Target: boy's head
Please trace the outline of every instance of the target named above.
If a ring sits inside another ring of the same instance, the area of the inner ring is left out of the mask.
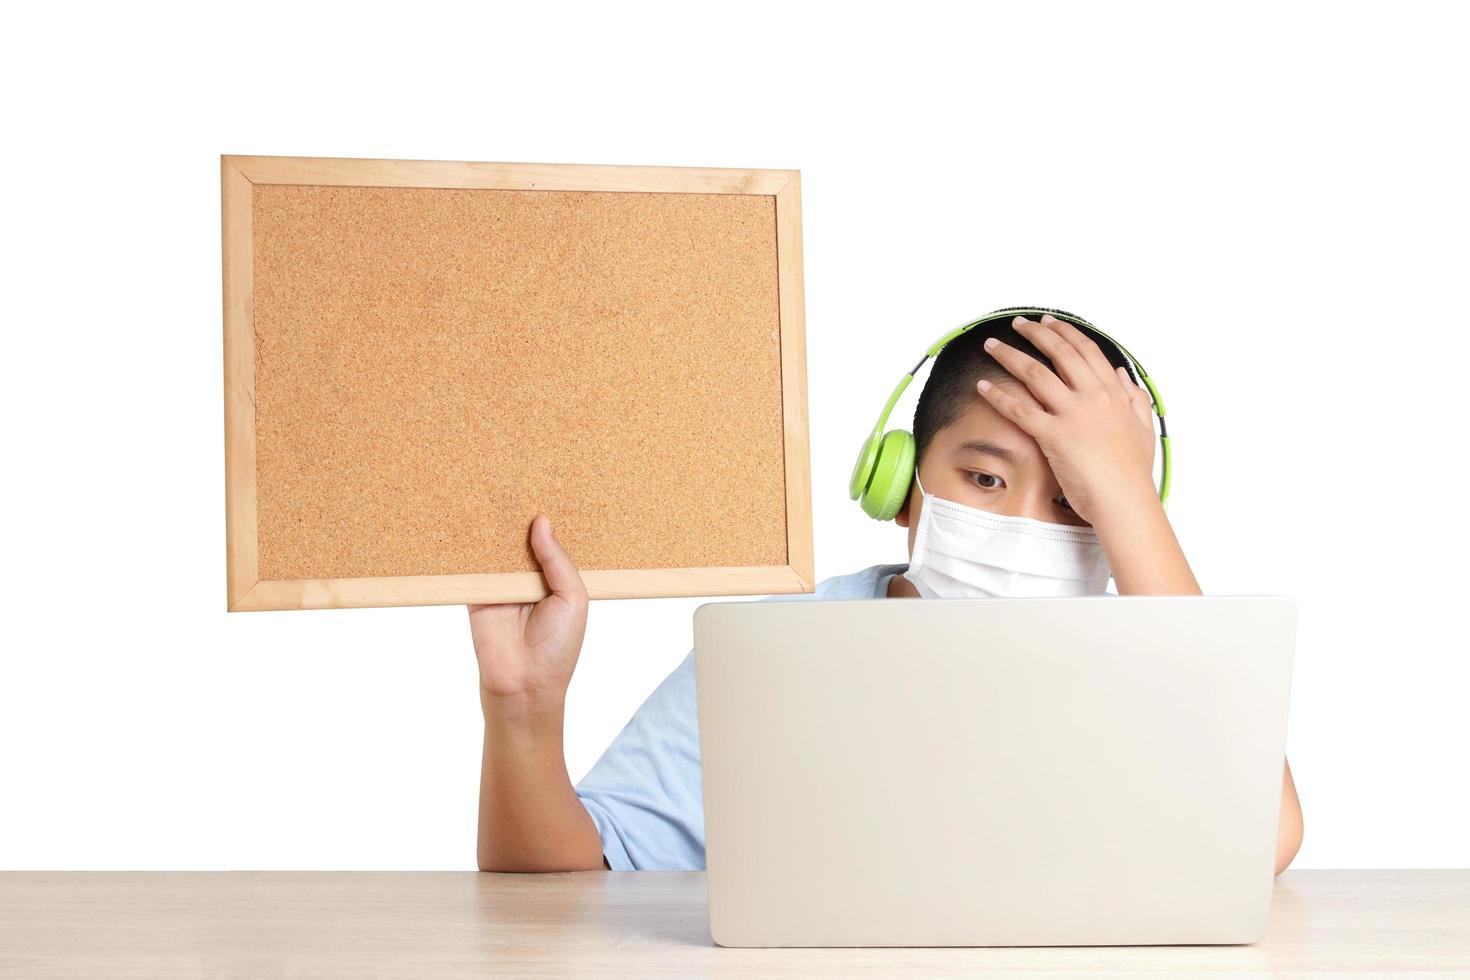
[[[985,340],[993,336],[1056,370],[1049,358],[1011,327],[1012,314],[977,325],[948,343],[933,361],[930,374],[919,397],[911,431],[914,435],[916,464],[924,490],[936,496],[1000,514],[1084,526],[1088,523],[1068,507],[1055,477],[1036,440],[994,409],[977,391],[976,382],[983,378],[1016,394],[1030,391],[982,347]],[[1064,314],[1053,313],[1096,341],[1111,365],[1122,366],[1136,380],[1134,368],[1111,341]],[[911,555],[922,504],[918,481],[912,481],[907,501],[894,519],[909,530],[909,550]]]

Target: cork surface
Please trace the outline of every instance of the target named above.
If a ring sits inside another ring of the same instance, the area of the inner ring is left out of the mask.
[[[787,562],[780,349],[774,198],[768,195],[365,187],[255,184],[252,191],[252,223],[259,571],[262,581],[536,571],[528,539],[529,521],[542,509],[582,570],[775,565]]]

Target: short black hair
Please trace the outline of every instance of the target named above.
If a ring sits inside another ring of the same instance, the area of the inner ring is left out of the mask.
[[[949,342],[931,364],[931,372],[919,397],[911,430],[915,443],[915,466],[920,462],[935,434],[952,424],[980,395],[976,388],[977,380],[986,379],[995,382],[1014,378],[1005,367],[983,348],[984,341],[992,336],[1020,350],[1055,371],[1055,367],[1047,356],[1014,330],[1011,324],[1016,313],[1009,313],[979,324]],[[1111,365],[1124,367],[1131,379],[1137,384],[1137,375],[1127,357],[1113,342],[1078,321],[1075,315],[1059,310],[1049,310],[1055,318],[1066,320],[1096,342]],[[1028,319],[1039,319],[1040,314],[1026,314]]]

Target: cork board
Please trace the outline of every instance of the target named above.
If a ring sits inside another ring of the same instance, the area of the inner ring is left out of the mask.
[[[221,157],[226,425],[227,609],[248,610],[535,601],[548,593],[528,539],[531,520],[544,510],[594,598],[760,594],[813,591],[798,171],[783,170],[225,156]]]

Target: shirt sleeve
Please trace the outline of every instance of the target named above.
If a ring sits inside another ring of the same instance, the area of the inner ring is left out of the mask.
[[[575,792],[591,816],[601,838],[605,857],[612,870],[705,870],[705,837],[693,649],[647,698],[576,787]],[[754,601],[795,601],[828,598],[844,594],[836,579],[820,582],[813,593],[772,594]]]
[[[704,870],[705,860],[703,816],[693,650],[651,693],[577,786],[575,790],[596,825],[609,866],[614,870]]]

